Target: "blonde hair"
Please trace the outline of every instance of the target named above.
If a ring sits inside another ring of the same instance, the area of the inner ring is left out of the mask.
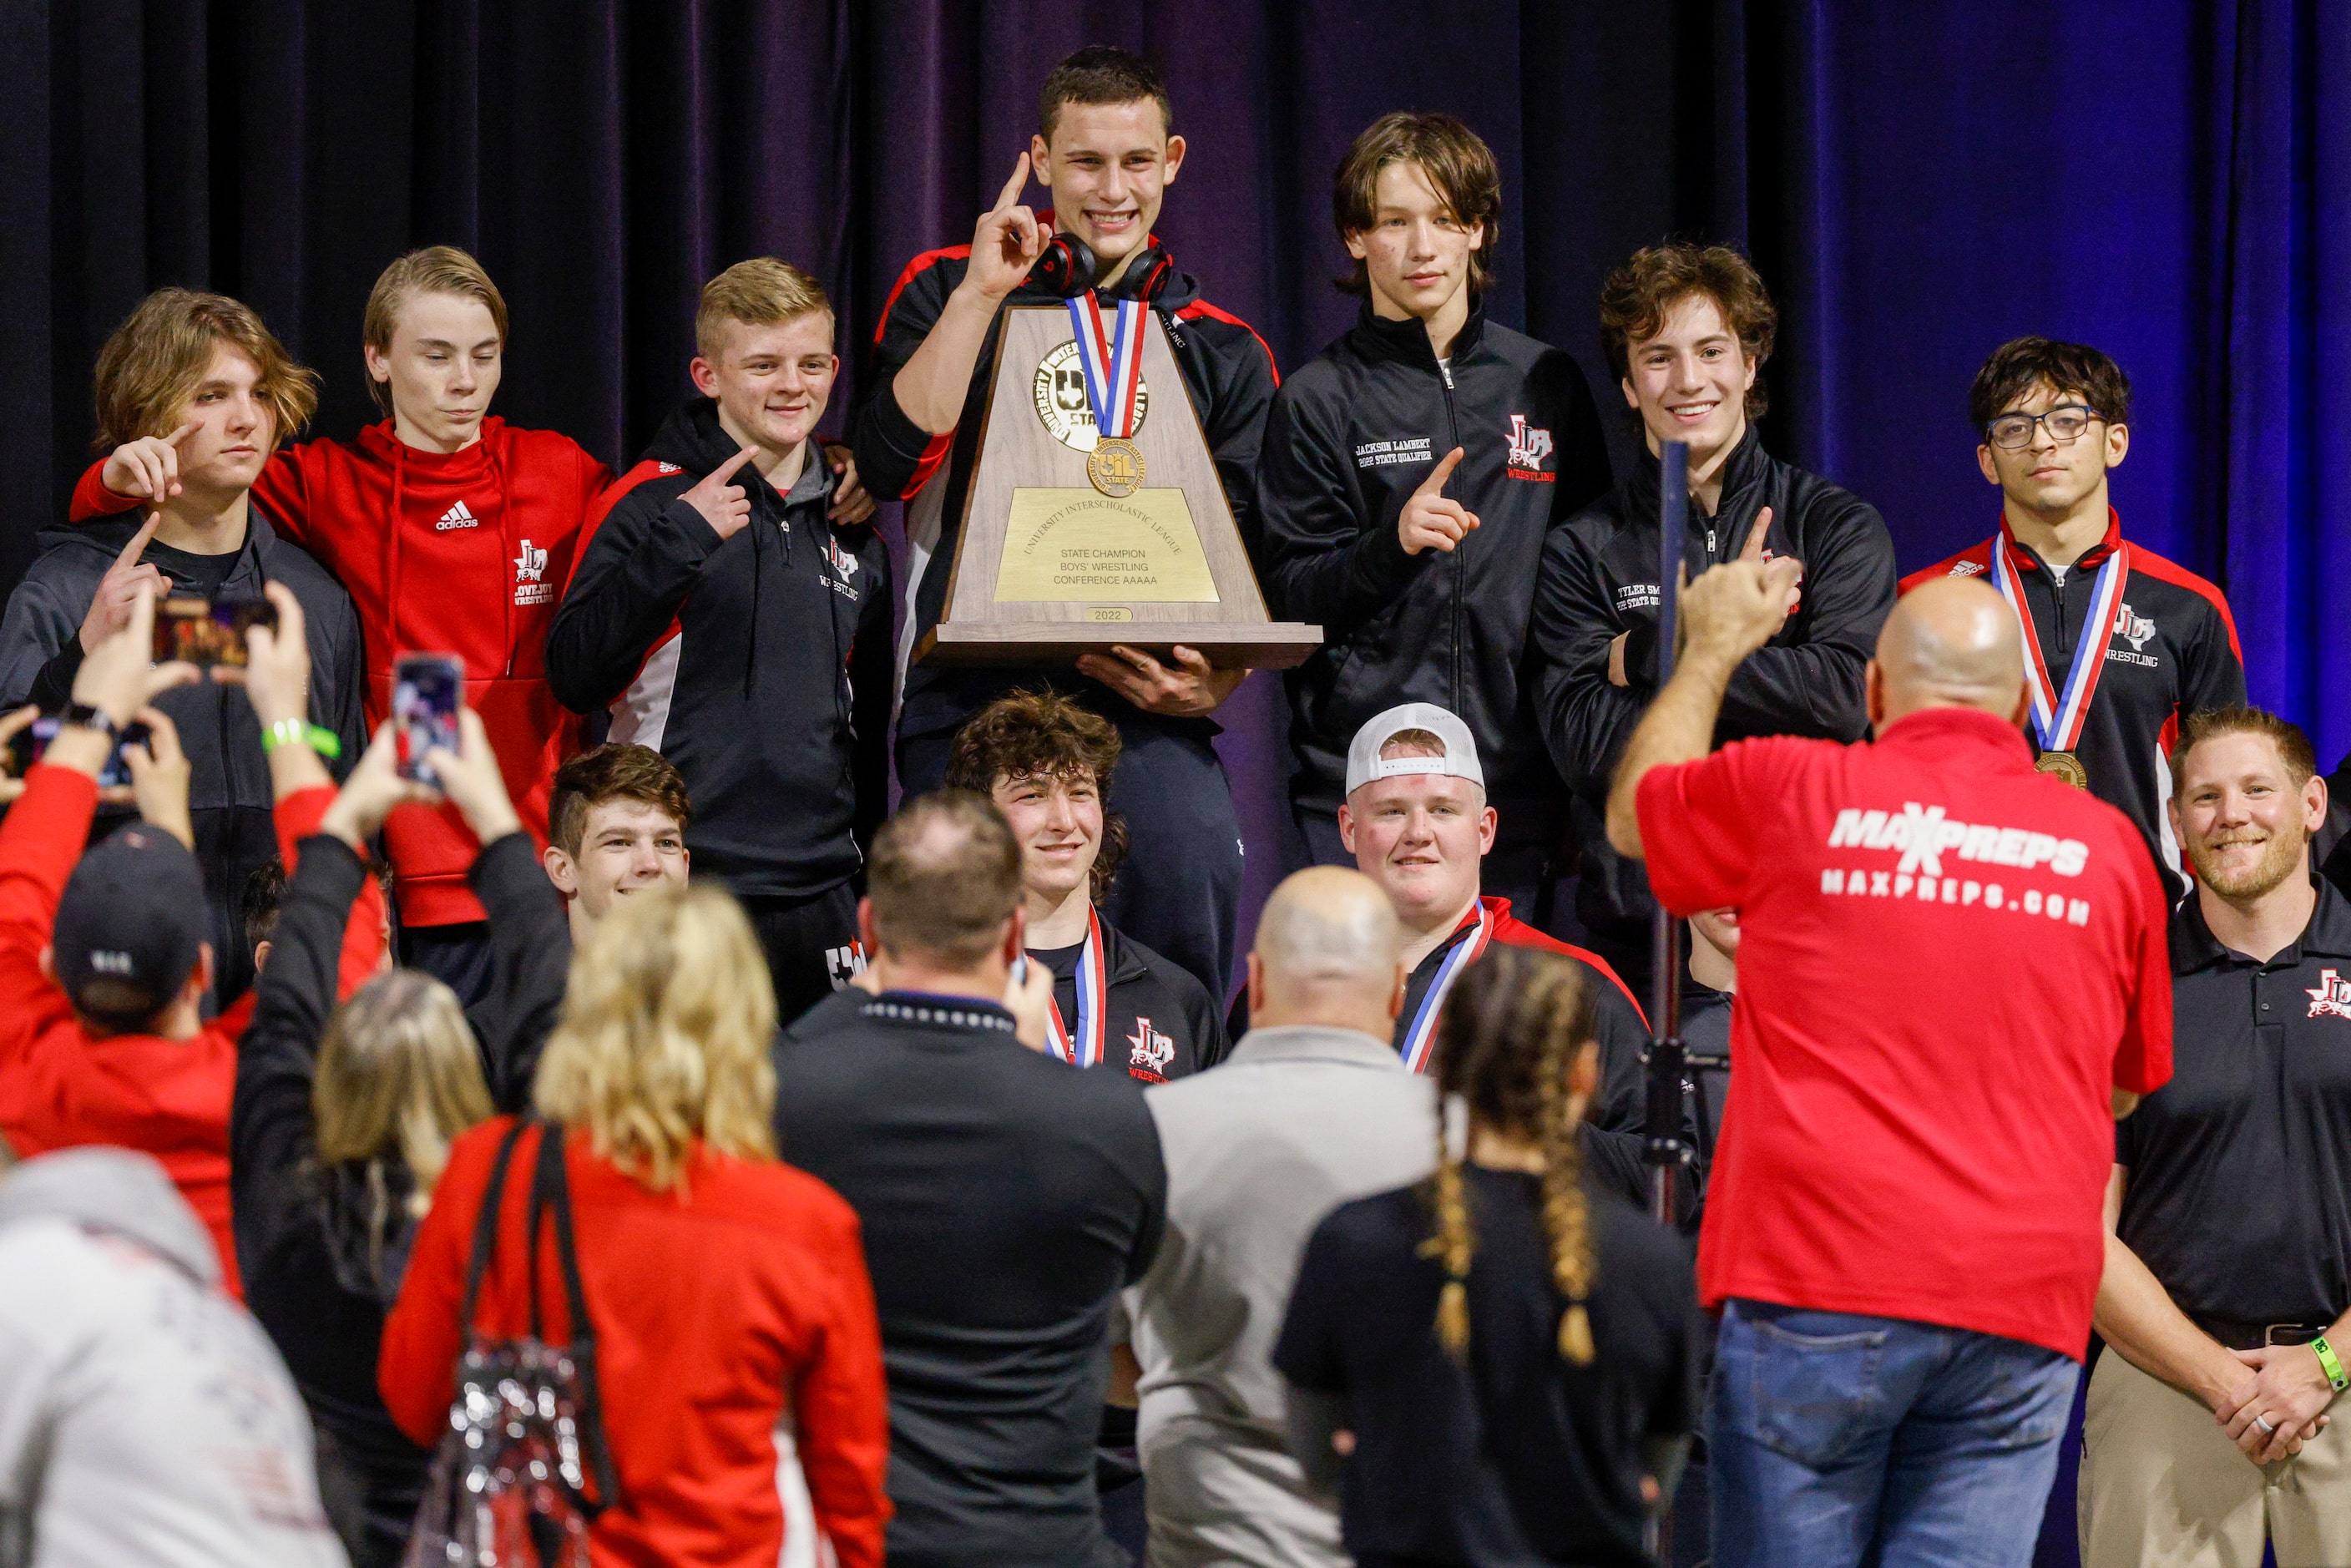
[[[1442,1344],[1457,1357],[1466,1354],[1469,1337],[1467,1284],[1476,1245],[1460,1161],[1446,1137],[1441,1104],[1457,1093],[1466,1102],[1472,1128],[1481,1124],[1539,1142],[1543,1154],[1542,1224],[1551,1246],[1553,1284],[1565,1302],[1556,1339],[1561,1355],[1576,1365],[1589,1364],[1596,1355],[1587,1308],[1595,1266],[1571,1075],[1582,1047],[1593,1039],[1594,1001],[1584,974],[1564,955],[1497,945],[1466,972],[1445,1003],[1433,1069],[1441,1101],[1437,1130],[1439,1159],[1428,1188],[1437,1227],[1420,1252],[1439,1261],[1447,1273],[1434,1328]]]
[[[777,1011],[765,958],[746,916],[731,896],[716,886],[663,884],[620,899],[573,958],[561,1018],[547,1044],[537,1075],[533,1098],[540,1113],[587,1133],[596,1152],[658,1192],[683,1186],[690,1145],[697,1137],[715,1152],[747,1159],[772,1159],[775,1077],[769,1051]]]
[[[100,350],[94,371],[95,431],[92,448],[102,454],[141,437],[166,435],[179,422],[179,412],[204,381],[219,344],[236,348],[256,369],[256,395],[272,413],[272,447],[308,423],[317,408],[319,377],[295,361],[250,306],[227,297],[172,287],[152,292],[119,326]]]
[[[441,293],[477,301],[488,309],[502,350],[508,337],[508,313],[504,298],[482,266],[469,254],[454,246],[435,246],[407,252],[387,267],[379,277],[370,295],[363,316],[363,345],[389,357],[400,312],[418,294]],[[367,378],[371,398],[385,415],[392,413],[390,385],[370,374]]]
[[[792,264],[770,256],[737,262],[710,280],[702,290],[695,320],[696,348],[700,357],[716,361],[722,353],[721,328],[729,321],[761,326],[781,324],[815,310],[832,315],[829,295],[816,277]]]
[[[321,1037],[312,1090],[317,1159],[322,1166],[364,1166],[378,1205],[371,1220],[379,1241],[385,1220],[381,1166],[395,1152],[415,1180],[408,1208],[421,1218],[456,1136],[494,1114],[474,1035],[453,992],[444,983],[417,971],[393,970],[368,982],[337,1010]]]

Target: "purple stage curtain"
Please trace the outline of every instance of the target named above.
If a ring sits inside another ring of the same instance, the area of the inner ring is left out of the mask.
[[[1,476],[0,586],[15,582],[88,455],[89,367],[99,341],[146,289],[172,281],[240,294],[328,381],[318,430],[346,435],[370,416],[356,341],[362,301],[381,265],[409,245],[449,240],[480,255],[510,298],[515,330],[499,413],[568,431],[620,466],[684,392],[695,288],[727,261],[771,250],[826,277],[841,309],[845,416],[877,310],[909,256],[964,240],[1027,140],[1044,69],[1083,42],[1123,43],[1162,62],[1192,152],[1160,227],[1168,246],[1293,370],[1346,324],[1326,183],[1348,138],[1377,112],[1404,105],[1460,112],[1500,153],[1507,196],[1493,315],[1573,350],[1613,411],[1593,314],[1598,280],[1627,250],[1667,234],[1735,241],[1756,256],[1784,308],[1767,439],[1880,506],[1909,570],[1986,534],[1998,499],[1977,474],[1964,392],[1983,354],[2021,331],[2085,339],[2114,351],[2138,387],[2134,447],[2116,490],[2132,537],[2222,583],[2235,602],[2254,697],[2313,727],[2327,763],[2351,747],[2351,394],[2327,370],[2351,348],[2351,13],[2319,0],[2088,0],[2074,5],[1708,0],[1434,6],[1365,0],[391,0],[354,6],[321,0],[0,2],[1,420],[15,450]],[[1290,855],[1279,685],[1257,676],[1228,710],[1225,748],[1249,833],[1252,908]]]

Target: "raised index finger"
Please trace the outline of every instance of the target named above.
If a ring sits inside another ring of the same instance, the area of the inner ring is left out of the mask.
[[[199,422],[192,420],[183,423],[162,438],[166,444],[175,446],[182,441],[199,428]]]
[[[1464,448],[1456,445],[1436,466],[1417,488],[1417,494],[1432,495],[1441,491],[1451,473],[1465,455]]]
[[[1013,173],[1000,193],[995,210],[1000,211],[1016,204],[1028,183],[1029,172],[1029,153],[1024,150],[1019,156]]]
[[[1760,510],[1751,526],[1740,553],[1740,559],[1762,559],[1772,514],[1771,507],[1764,507]]]
[[[115,561],[113,570],[125,570],[137,563],[153,537],[160,524],[161,517],[160,510],[151,510],[141,526],[128,541]]]
[[[716,486],[726,484],[737,471],[756,455],[758,448],[747,444],[706,476],[705,482]]]

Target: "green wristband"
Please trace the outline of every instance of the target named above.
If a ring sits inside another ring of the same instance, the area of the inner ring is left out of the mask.
[[[284,719],[266,727],[262,733],[262,745],[265,754],[275,751],[281,745],[305,743],[320,757],[331,759],[340,758],[341,748],[339,736],[330,730],[296,719]]]
[[[2347,1375],[2343,1364],[2336,1353],[2325,1338],[2322,1336],[2310,1343],[2333,1390],[2339,1393],[2351,1386],[2351,1375]]]

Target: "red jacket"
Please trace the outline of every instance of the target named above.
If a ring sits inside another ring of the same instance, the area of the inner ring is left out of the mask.
[[[656,1193],[620,1171],[575,1135],[565,1154],[584,1294],[595,1324],[603,1425],[623,1497],[593,1525],[590,1552],[597,1564],[775,1564],[780,1557],[785,1528],[776,1433],[789,1420],[820,1529],[842,1568],[879,1568],[890,1506],[884,1488],[889,1436],[878,1323],[855,1212],[831,1188],[795,1167],[693,1151],[681,1189]],[[459,1321],[474,1229],[497,1147],[513,1121],[503,1116],[458,1138],[415,1241],[400,1296],[382,1331],[379,1385],[394,1420],[415,1442],[430,1447],[446,1428],[463,1330]],[[523,1220],[539,1131],[518,1141],[504,1194],[498,1249],[484,1281],[475,1326],[494,1337],[521,1334],[528,1325]],[[542,1246],[539,1293],[551,1342],[570,1338],[563,1283],[552,1246]]]
[[[343,582],[357,608],[365,641],[368,723],[371,729],[387,716],[393,660],[403,652],[455,653],[465,660],[468,704],[480,712],[519,817],[543,850],[553,771],[580,744],[579,721],[555,700],[543,676],[542,652],[588,507],[611,478],[606,466],[563,434],[514,428],[492,416],[475,444],[448,455],[409,448],[395,438],[389,420],[361,431],[355,444],[322,439],[280,449],[266,465],[253,491],[282,533],[312,553]],[[477,847],[454,810],[408,806],[395,812],[385,829],[405,925],[428,927],[484,918],[465,879]],[[141,505],[104,489],[101,461],[85,473],[71,504],[76,520]]]
[[[98,794],[94,780],[74,769],[37,765],[26,774],[26,789],[0,822],[0,1134],[19,1158],[85,1145],[113,1145],[155,1156],[212,1233],[230,1294],[241,1293],[230,1206],[228,1134],[238,1039],[252,1014],[252,990],[191,1040],[131,1034],[92,1039],[75,1017],[62,990],[40,972],[39,955],[49,945],[57,903],[88,838]],[[383,915],[381,893],[371,879],[355,905],[340,963],[340,990],[347,995],[371,974],[382,948]],[[322,786],[289,796],[276,807],[280,853],[291,869],[298,841],[314,832],[336,791]]]

